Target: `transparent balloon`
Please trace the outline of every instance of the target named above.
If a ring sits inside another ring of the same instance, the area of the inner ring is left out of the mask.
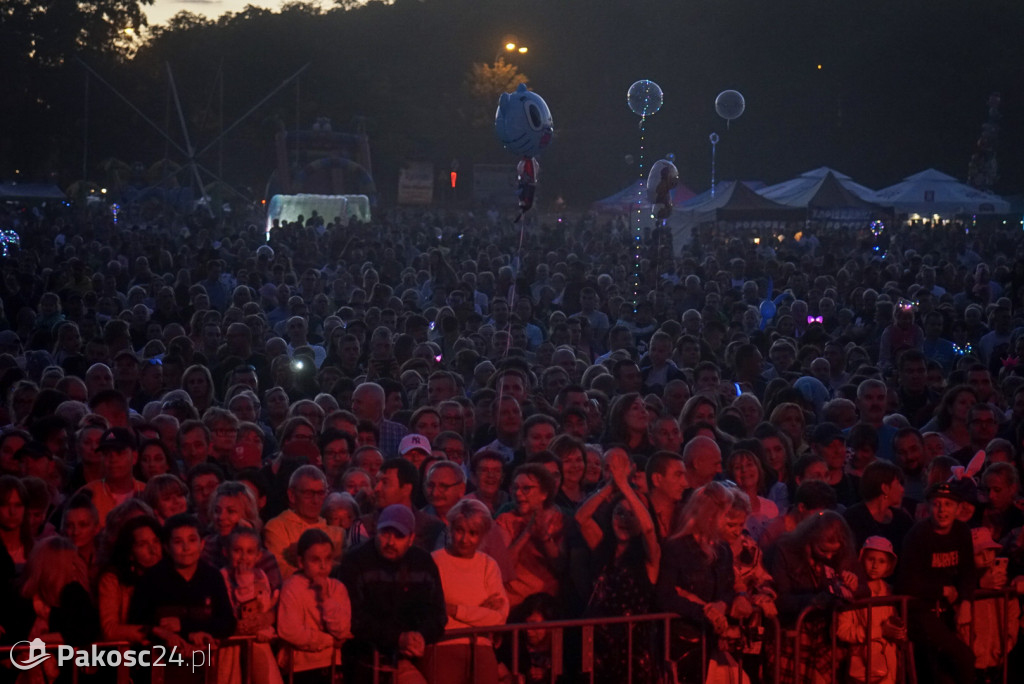
[[[663,103],[663,92],[657,84],[648,80],[640,80],[631,85],[627,94],[627,102],[632,112],[642,117],[653,115],[659,111]]]
[[[738,118],[744,113],[745,107],[745,100],[742,94],[734,90],[724,90],[716,97],[715,104],[715,109],[719,116],[728,121],[734,120]]]

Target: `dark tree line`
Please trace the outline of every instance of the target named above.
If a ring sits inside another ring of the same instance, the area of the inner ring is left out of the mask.
[[[657,81],[665,91],[665,107],[647,122],[647,159],[673,151],[684,183],[699,191],[709,184],[710,131],[723,136],[718,149],[718,178],[778,180],[822,164],[838,168],[870,186],[881,187],[930,165],[964,179],[991,91],[1003,93],[999,192],[1016,193],[1024,183],[1024,48],[1018,38],[1024,26],[1024,4],[1010,0],[825,3],[809,0],[758,3],[747,0],[638,0],[628,3],[581,0],[402,0],[323,10],[296,2],[275,13],[251,8],[213,21],[182,13],[129,56],[115,27],[138,25],[140,7],[136,0],[101,0],[88,6],[110,6],[106,14],[73,0],[53,0],[43,12],[30,12],[37,0],[8,0],[0,14],[0,51],[5,105],[0,110],[0,178],[10,178],[14,167],[37,179],[52,174],[62,185],[82,176],[84,121],[88,110],[88,176],[100,176],[99,163],[109,157],[152,164],[166,155],[180,164],[183,156],[106,88],[91,79],[85,107],[86,74],[74,58],[79,55],[183,146],[177,114],[168,95],[167,63],[171,66],[194,145],[201,147],[305,63],[310,68],[223,139],[223,175],[228,182],[260,193],[273,167],[272,133],[279,128],[309,127],[317,116],[329,116],[339,131],[361,116],[371,137],[375,175],[386,199],[393,196],[398,170],[405,160],[430,160],[444,171],[453,157],[467,170],[473,162],[515,161],[502,151],[488,128],[473,124],[478,107],[465,83],[473,63],[493,62],[506,35],[515,34],[531,51],[513,61],[553,109],[557,138],[543,158],[542,196],[584,204],[636,178],[624,159],[639,152],[638,120],[624,104],[628,85],[641,77]],[[727,130],[712,108],[715,95],[726,87],[740,90],[747,99],[747,112]],[[200,161],[210,169],[219,167],[216,146]]]

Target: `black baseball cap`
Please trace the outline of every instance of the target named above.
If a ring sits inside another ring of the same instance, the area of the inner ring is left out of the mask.
[[[842,431],[836,424],[830,422],[826,422],[815,426],[810,439],[810,443],[826,446],[837,440],[845,442],[845,436]]]
[[[936,498],[947,498],[959,502],[963,501],[963,497],[958,487],[948,482],[942,482],[931,485],[926,492],[926,497],[929,501]]]
[[[97,451],[120,451],[126,449],[137,450],[137,442],[134,435],[130,430],[120,427],[113,427],[104,432],[97,447]]]

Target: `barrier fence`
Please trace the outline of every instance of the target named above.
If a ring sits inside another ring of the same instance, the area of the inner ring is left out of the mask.
[[[1018,601],[1018,608],[1020,605],[1018,596],[1013,587],[1007,587],[1002,589],[989,589],[976,591],[974,597],[974,604],[982,600],[990,599],[1003,602],[1001,606],[997,606],[997,611],[1000,642],[1003,646],[1002,650],[1002,684],[1008,684],[1009,672],[1009,653],[1010,649],[1006,647],[1009,633],[1010,619],[1008,607],[1012,601]],[[970,638],[969,643],[973,645],[976,639],[976,624],[973,615],[970,625]]]
[[[649,624],[654,631],[645,647],[654,649],[659,681],[668,684],[675,681],[672,653],[672,623],[678,617],[671,613],[511,624],[447,631],[440,645],[455,639],[468,639],[469,672],[476,673],[477,646],[481,640],[511,640],[508,666],[514,682],[525,681],[519,665],[526,630],[547,630],[551,636],[550,670],[548,679],[553,684],[566,672],[567,639],[571,638],[570,648],[577,681],[595,681],[595,631],[617,625],[626,627],[626,684],[634,682],[635,635],[639,626]],[[786,681],[802,682],[800,674],[806,656],[802,636],[807,628],[814,625],[814,617],[824,618],[829,625],[826,642],[830,642],[830,672],[817,672],[824,680],[832,682],[855,681],[839,670],[846,662],[839,645],[837,626],[840,615],[849,611],[863,611],[866,645],[877,639],[871,613],[880,609],[895,609],[903,624],[907,625],[909,597],[904,596],[864,598],[825,609],[810,606],[800,613],[793,629],[783,629],[776,619],[763,619],[766,628],[760,660],[760,680],[768,684]],[[252,684],[254,636],[237,636],[221,641],[219,648],[211,650],[206,675],[207,684],[229,684],[217,678],[218,657],[229,647],[240,647],[241,684]],[[1000,643],[1004,644],[1001,667],[1003,684],[1009,681],[1007,638],[1010,624],[1010,612],[1006,607],[1019,598],[1012,588],[998,590],[978,590],[974,601],[989,599],[1000,601],[998,626]],[[895,681],[905,684],[916,684],[913,650],[908,640],[898,644],[899,668]],[[702,682],[707,676],[709,663],[717,644],[717,637],[705,633],[700,640]],[[394,667],[374,652],[373,661],[373,682],[387,684]],[[139,645],[123,641],[108,641],[91,644],[96,650],[124,652]],[[31,645],[0,646],[0,657],[6,668],[12,654],[33,653]],[[863,649],[866,680],[879,681],[866,673],[874,673],[872,660],[879,656],[869,647]],[[330,669],[332,681],[338,681],[339,650],[335,649]],[[118,669],[118,684],[127,683],[130,668],[122,662]],[[294,673],[290,657],[282,677],[289,684],[294,684]],[[72,667],[72,684],[78,684],[81,669],[76,659]],[[152,668],[151,684],[162,684],[163,678],[159,668]],[[792,659],[784,663],[784,642],[792,640]],[[750,664],[743,654],[737,654],[739,667]],[[47,651],[57,651],[62,644],[46,644]],[[971,622],[970,643],[974,643],[975,625]],[[793,671],[783,671],[791,662]]]
[[[864,611],[867,619],[863,620],[865,630],[864,671],[868,680],[875,671],[873,659],[879,657],[870,646],[875,638],[874,627],[873,612],[881,608],[899,607],[899,616],[905,627],[908,617],[907,608],[909,596],[888,596],[866,598],[825,609],[810,605],[798,615],[793,632],[794,649],[793,668],[796,674],[795,681],[800,681],[800,674],[804,669],[804,654],[803,641],[804,629],[811,617],[825,613],[830,623],[829,635],[830,643],[830,682],[840,681],[839,670],[841,649],[839,648],[837,622],[841,614],[850,611]],[[912,684],[916,684],[916,679],[913,658],[913,652],[907,639],[903,644],[899,645],[900,656],[899,661],[900,665],[896,681]]]

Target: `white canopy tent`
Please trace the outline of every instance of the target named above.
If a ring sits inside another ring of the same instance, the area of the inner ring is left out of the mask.
[[[841,187],[861,200],[872,203],[876,201],[875,191],[855,182],[847,175],[825,166],[806,172],[795,178],[758,190],[761,196],[787,206],[797,206],[806,207],[811,199],[816,195],[830,174]]]
[[[846,175],[825,167],[804,173],[798,177],[758,191],[760,196],[786,206],[805,209],[808,220],[824,222],[825,226],[853,226],[864,223],[884,211],[875,201],[874,191],[853,181]]]
[[[929,169],[907,177],[902,182],[876,192],[877,203],[888,206],[892,205],[898,214],[917,214],[923,217],[931,217],[935,215],[949,217],[959,214],[972,214],[985,213],[992,214],[1009,213],[1010,203],[996,195],[974,188],[934,169]]]
[[[701,224],[715,223],[729,230],[765,228],[803,219],[805,212],[799,208],[788,207],[760,196],[753,188],[758,182],[723,181],[716,184],[714,197],[709,191],[690,199],[674,212],[668,222],[672,232],[674,247],[679,250],[692,241],[694,229]]]

